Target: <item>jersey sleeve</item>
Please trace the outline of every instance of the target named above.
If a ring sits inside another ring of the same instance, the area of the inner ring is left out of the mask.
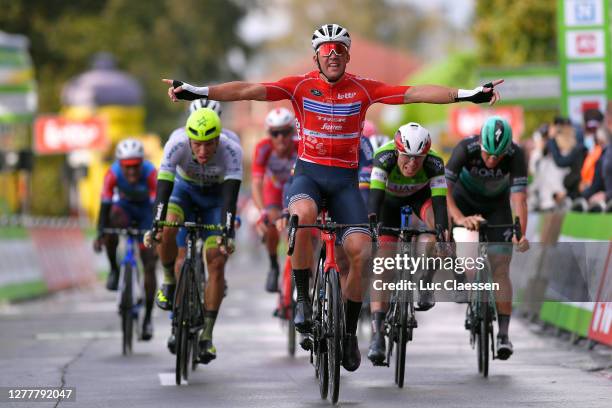
[[[149,193],[149,199],[152,204],[155,201],[156,195],[157,180],[158,176],[157,171],[153,165],[151,164],[152,168],[149,173],[147,177],[147,185]]]
[[[382,82],[367,79],[362,82],[368,92],[371,99],[371,103],[396,104],[404,104],[404,95],[407,90],[411,88],[410,86],[393,85],[389,85]]]
[[[305,77],[301,76],[292,76],[283,78],[275,82],[261,83],[266,89],[266,101],[274,101],[285,100],[294,98],[294,93],[297,83],[301,81]]]
[[[176,169],[178,164],[183,150],[188,142],[183,138],[181,138],[181,129],[176,129],[171,135],[168,141],[164,147],[163,156],[158,175],[158,179],[173,182],[176,174]]]
[[[264,178],[265,170],[269,156],[270,152],[270,144],[266,139],[262,139],[256,146],[254,150],[252,163],[251,170],[253,178]]]
[[[447,185],[445,175],[445,169],[443,159],[436,155],[428,154],[424,162],[423,166],[426,174],[429,179],[429,183],[432,197],[437,196],[446,196],[447,192]]]
[[[468,154],[467,153],[467,139],[464,139],[454,148],[450,158],[445,168],[445,176],[447,180],[451,183],[457,182],[459,174],[461,170],[465,165],[467,161]]]
[[[101,199],[102,203],[111,203],[113,198],[114,190],[117,184],[117,176],[111,167],[106,173],[104,178],[102,191],[101,195]]]
[[[373,161],[370,183],[370,189],[385,190],[388,177],[389,174],[397,162],[397,158],[394,150],[392,146],[388,148],[387,144],[376,151]]]
[[[241,181],[243,177],[242,152],[242,148],[234,142],[228,140],[223,146],[224,152],[225,173],[223,181],[230,180],[237,180]]]
[[[511,193],[524,192],[527,190],[527,183],[528,179],[527,174],[527,166],[525,156],[523,151],[519,146],[514,145],[513,147],[515,151],[512,160],[510,171],[510,185]]]

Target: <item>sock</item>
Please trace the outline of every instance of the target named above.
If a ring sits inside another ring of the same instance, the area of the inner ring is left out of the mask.
[[[297,292],[297,302],[305,301],[309,300],[308,292],[309,282],[309,277],[310,269],[293,269],[293,274],[296,288]]]
[[[510,320],[510,315],[498,314],[498,326],[499,328],[498,335],[508,335],[508,332]]]
[[[174,284],[176,283],[176,279],[174,273],[175,262],[173,260],[171,263],[167,264],[163,264],[164,275],[163,278],[163,284]]]
[[[378,333],[382,331],[383,326],[386,315],[386,311],[377,311],[372,313],[372,333]]]
[[[276,269],[277,271],[279,268],[278,260],[277,258],[277,254],[269,254],[270,263],[271,267]]]
[[[200,340],[212,340],[212,335],[215,322],[218,314],[218,310],[205,310],[204,315],[205,328],[202,332],[200,336]]]
[[[357,330],[357,325],[361,309],[362,302],[354,302],[350,300],[347,300],[346,305],[346,328],[347,334],[351,335],[355,335]]]

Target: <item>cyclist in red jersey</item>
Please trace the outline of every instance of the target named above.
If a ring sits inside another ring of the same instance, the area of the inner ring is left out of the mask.
[[[297,118],[299,148],[294,180],[288,193],[290,197],[290,213],[298,215],[300,223],[314,223],[325,197],[332,218],[339,223],[364,223],[368,221],[365,205],[359,195],[357,171],[360,137],[367,108],[374,103],[395,104],[422,103],[444,104],[465,101],[494,104],[501,97],[494,87],[504,81],[497,80],[471,90],[467,90],[435,85],[394,86],[345,72],[350,59],[351,39],[346,29],[336,24],[324,24],[313,33],[312,44],[314,50],[313,61],[317,69],[304,75],[287,77],[271,83],[254,83],[235,81],[218,85],[198,87],[177,80],[163,79],[170,86],[168,94],[172,101],[208,98],[220,101],[256,100],[265,101],[290,100]],[[347,283],[342,287],[345,300],[346,332],[343,347],[343,365],[349,372],[359,368],[361,359],[356,336],[357,323],[361,307],[362,293],[362,271],[371,255],[370,238],[367,228],[349,228],[340,237],[350,265]],[[308,281],[312,263],[312,246],[308,229],[302,229],[297,232],[295,250],[291,259],[297,292],[295,319],[296,328],[303,333],[309,331],[312,323],[308,291]]]
[[[264,237],[270,260],[270,269],[267,276],[265,287],[268,292],[278,292],[278,286],[279,268],[277,254],[279,235],[274,222],[280,217],[283,206],[283,189],[289,178],[297,156],[298,142],[294,140],[295,130],[295,116],[291,111],[285,108],[275,108],[267,114],[265,123],[269,137],[263,138],[255,147],[252,165],[253,190],[252,195],[255,206],[259,209],[260,215],[257,225],[257,229]]]

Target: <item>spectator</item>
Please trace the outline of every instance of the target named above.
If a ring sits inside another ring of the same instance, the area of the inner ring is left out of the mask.
[[[597,109],[588,109],[584,114],[584,143],[588,152],[585,158],[581,171],[581,176],[580,191],[583,192],[592,184],[595,173],[596,164],[601,155],[606,142],[605,137],[601,138],[597,135],[600,128],[603,122],[603,114]]]
[[[542,211],[547,211],[554,210],[566,196],[566,190],[563,184],[563,180],[570,171],[566,168],[562,168],[556,164],[551,154],[548,150],[548,142],[557,131],[560,123],[554,123],[549,126],[548,124],[543,125],[533,134],[533,148],[530,155],[529,162],[529,170],[533,176],[533,180],[529,187],[529,206],[531,210]]]
[[[563,184],[566,190],[566,195],[556,197],[557,202],[563,201],[566,196],[574,200],[580,193],[579,189],[582,165],[587,151],[583,144],[577,142],[576,130],[567,118],[556,117],[552,127],[553,134],[551,134],[547,144],[547,148],[557,166],[569,169],[569,171],[563,179]]]

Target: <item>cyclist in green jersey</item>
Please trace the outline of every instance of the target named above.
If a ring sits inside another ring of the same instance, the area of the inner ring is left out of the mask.
[[[375,153],[371,177],[368,209],[370,214],[375,214],[385,227],[400,228],[400,209],[405,206],[410,206],[416,216],[426,224],[429,229],[437,229],[440,233],[438,239],[446,241],[449,237],[446,198],[447,189],[443,159],[431,148],[431,139],[429,131],[417,123],[412,122],[400,127],[393,140],[380,147]],[[370,308],[372,315],[372,340],[367,357],[375,364],[381,364],[385,358],[385,337],[382,329],[386,315],[388,304],[380,299],[381,294],[372,292]],[[434,306],[435,302],[431,291],[421,291],[419,298],[417,310],[427,310]],[[383,234],[380,238],[381,243],[397,242],[397,236]],[[433,242],[435,237],[423,235],[419,238],[426,242]],[[434,271],[427,271],[423,280],[431,280]]]

